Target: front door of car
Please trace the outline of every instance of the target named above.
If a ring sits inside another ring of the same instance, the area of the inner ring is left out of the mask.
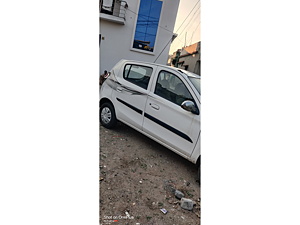
[[[200,117],[199,113],[195,114],[186,110],[181,107],[182,102],[186,100],[194,101],[199,110],[199,103],[197,103],[195,94],[188,87],[189,84],[181,77],[165,69],[160,71],[157,75],[155,84],[149,93],[146,105],[143,126],[143,130],[147,133],[178,151],[186,156],[190,156],[193,151],[200,132]]]
[[[118,77],[118,83],[116,89],[113,93],[113,96],[115,107],[117,119],[126,123],[138,129],[142,129],[143,113],[146,102],[149,90],[148,86],[152,75],[155,68],[154,66],[146,66],[136,63],[138,64],[125,64],[119,72]]]

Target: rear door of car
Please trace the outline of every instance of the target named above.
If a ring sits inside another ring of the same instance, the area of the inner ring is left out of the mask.
[[[199,104],[195,93],[191,90],[190,85],[179,73],[167,68],[159,68],[158,66],[157,72],[146,103],[143,126],[143,131],[147,133],[188,157],[191,156],[200,133],[200,115],[194,114],[181,108],[181,103],[186,100],[191,100],[198,106]]]
[[[118,75],[118,84],[113,94],[114,101],[117,118],[122,121],[138,129],[142,128],[143,117],[143,113],[149,91],[149,84],[153,74],[156,68],[156,66],[149,65],[141,63],[133,62],[125,62],[121,68]]]

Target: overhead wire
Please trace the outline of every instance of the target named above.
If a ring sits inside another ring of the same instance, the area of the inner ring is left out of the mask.
[[[197,20],[194,20],[191,24],[191,22],[194,18],[195,15],[199,15],[197,13],[200,8],[201,8],[201,4],[197,9],[192,16],[189,21],[177,37],[176,39],[181,41],[183,43],[187,43],[185,42],[184,42],[179,38],[183,33],[188,26],[189,26],[188,30],[192,29],[193,25]],[[192,39],[192,38],[196,30],[200,24],[199,22],[197,26],[194,30],[192,36],[190,40],[191,43]],[[191,14],[192,13],[188,14],[191,15]]]
[[[147,15],[139,14],[127,8],[127,10],[136,15],[136,16],[140,16],[139,15],[143,17],[147,17],[147,18],[149,17]],[[159,25],[156,25],[159,27],[173,34],[173,31],[171,31]],[[153,17],[150,17],[148,18],[152,18],[157,19]]]
[[[180,29],[184,23],[188,18],[191,14],[197,5],[200,1],[201,0],[198,0],[190,12],[181,24],[175,33],[177,33]],[[172,35],[171,39],[169,39],[165,46],[157,57],[154,62],[158,61],[157,60],[168,45],[169,43],[175,39],[174,36],[175,35]],[[128,11],[136,15],[137,16],[141,16],[145,18],[152,18],[156,19],[156,18],[141,14],[139,14],[127,8]],[[159,25],[156,25],[159,27],[171,33],[174,34],[174,32],[167,29]],[[146,24],[139,24],[145,26],[150,25],[145,20]],[[192,17],[196,14],[196,11],[198,11],[201,6],[200,6],[194,13]],[[180,34],[185,30],[186,26]],[[151,26],[155,25],[157,24],[151,24]],[[179,39],[182,43],[183,41]],[[151,21],[149,22],[153,22],[155,21]],[[179,36],[178,34],[177,38]],[[187,26],[188,24],[189,24],[188,22]]]
[[[199,2],[200,4],[200,0],[198,0],[190,12],[179,27],[175,33],[177,33],[181,27],[187,19],[191,14],[197,5]],[[157,57],[154,62],[155,63],[165,49],[168,45],[168,44],[174,40],[174,35],[172,35],[171,39],[167,42],[165,46]],[[201,4],[200,7],[198,8],[201,8]]]
[[[190,24],[192,20],[200,8],[200,6],[194,13],[192,17],[191,17],[189,21],[181,32],[178,36],[180,36],[187,27],[189,26],[189,29],[193,26],[191,25],[194,24],[195,21],[198,21],[196,20],[195,19],[192,23],[193,24],[191,24]]]
[[[200,4],[200,0],[198,0],[198,1],[194,6],[188,15],[184,20],[175,33],[177,33],[181,27],[190,15],[194,9],[197,5],[199,2]]]
[[[163,49],[157,57],[154,62],[155,64],[156,61],[165,49],[168,45],[170,41],[171,42],[173,38],[173,35],[172,37],[167,43]]]
[[[136,15],[137,16],[141,16],[145,18],[152,18],[156,19],[156,18],[141,14],[139,14],[129,9],[127,9],[128,11]],[[171,38],[163,49],[161,53],[159,55],[155,60],[154,62],[156,62],[156,61],[161,54],[167,46],[172,39],[173,39],[173,34],[172,37]],[[171,33],[174,34],[173,31],[171,31],[157,24],[157,26]],[[147,24],[140,24],[146,26],[150,25],[148,23],[148,21],[146,22]]]
[[[192,43],[192,39],[195,32],[199,26],[200,25],[200,21],[197,26],[194,30],[191,37],[190,41],[190,45]]]

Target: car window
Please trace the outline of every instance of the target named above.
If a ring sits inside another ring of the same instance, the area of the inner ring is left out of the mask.
[[[175,75],[166,71],[160,71],[156,84],[154,93],[176,104],[180,106],[181,105],[183,101],[188,100],[194,101],[190,93],[185,85],[180,78],[179,78]]]
[[[147,67],[139,65],[137,65],[127,64],[124,69],[123,76],[124,79],[132,83],[145,89],[147,89],[150,78],[151,75],[153,70],[151,67]]]

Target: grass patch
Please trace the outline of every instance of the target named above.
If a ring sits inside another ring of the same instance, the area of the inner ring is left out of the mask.
[[[150,216],[148,216],[146,217],[148,221],[153,217]]]
[[[192,198],[194,195],[192,194],[188,191],[186,191],[187,195]]]
[[[141,167],[142,168],[145,170],[147,169],[147,164],[143,163],[140,165]]]

